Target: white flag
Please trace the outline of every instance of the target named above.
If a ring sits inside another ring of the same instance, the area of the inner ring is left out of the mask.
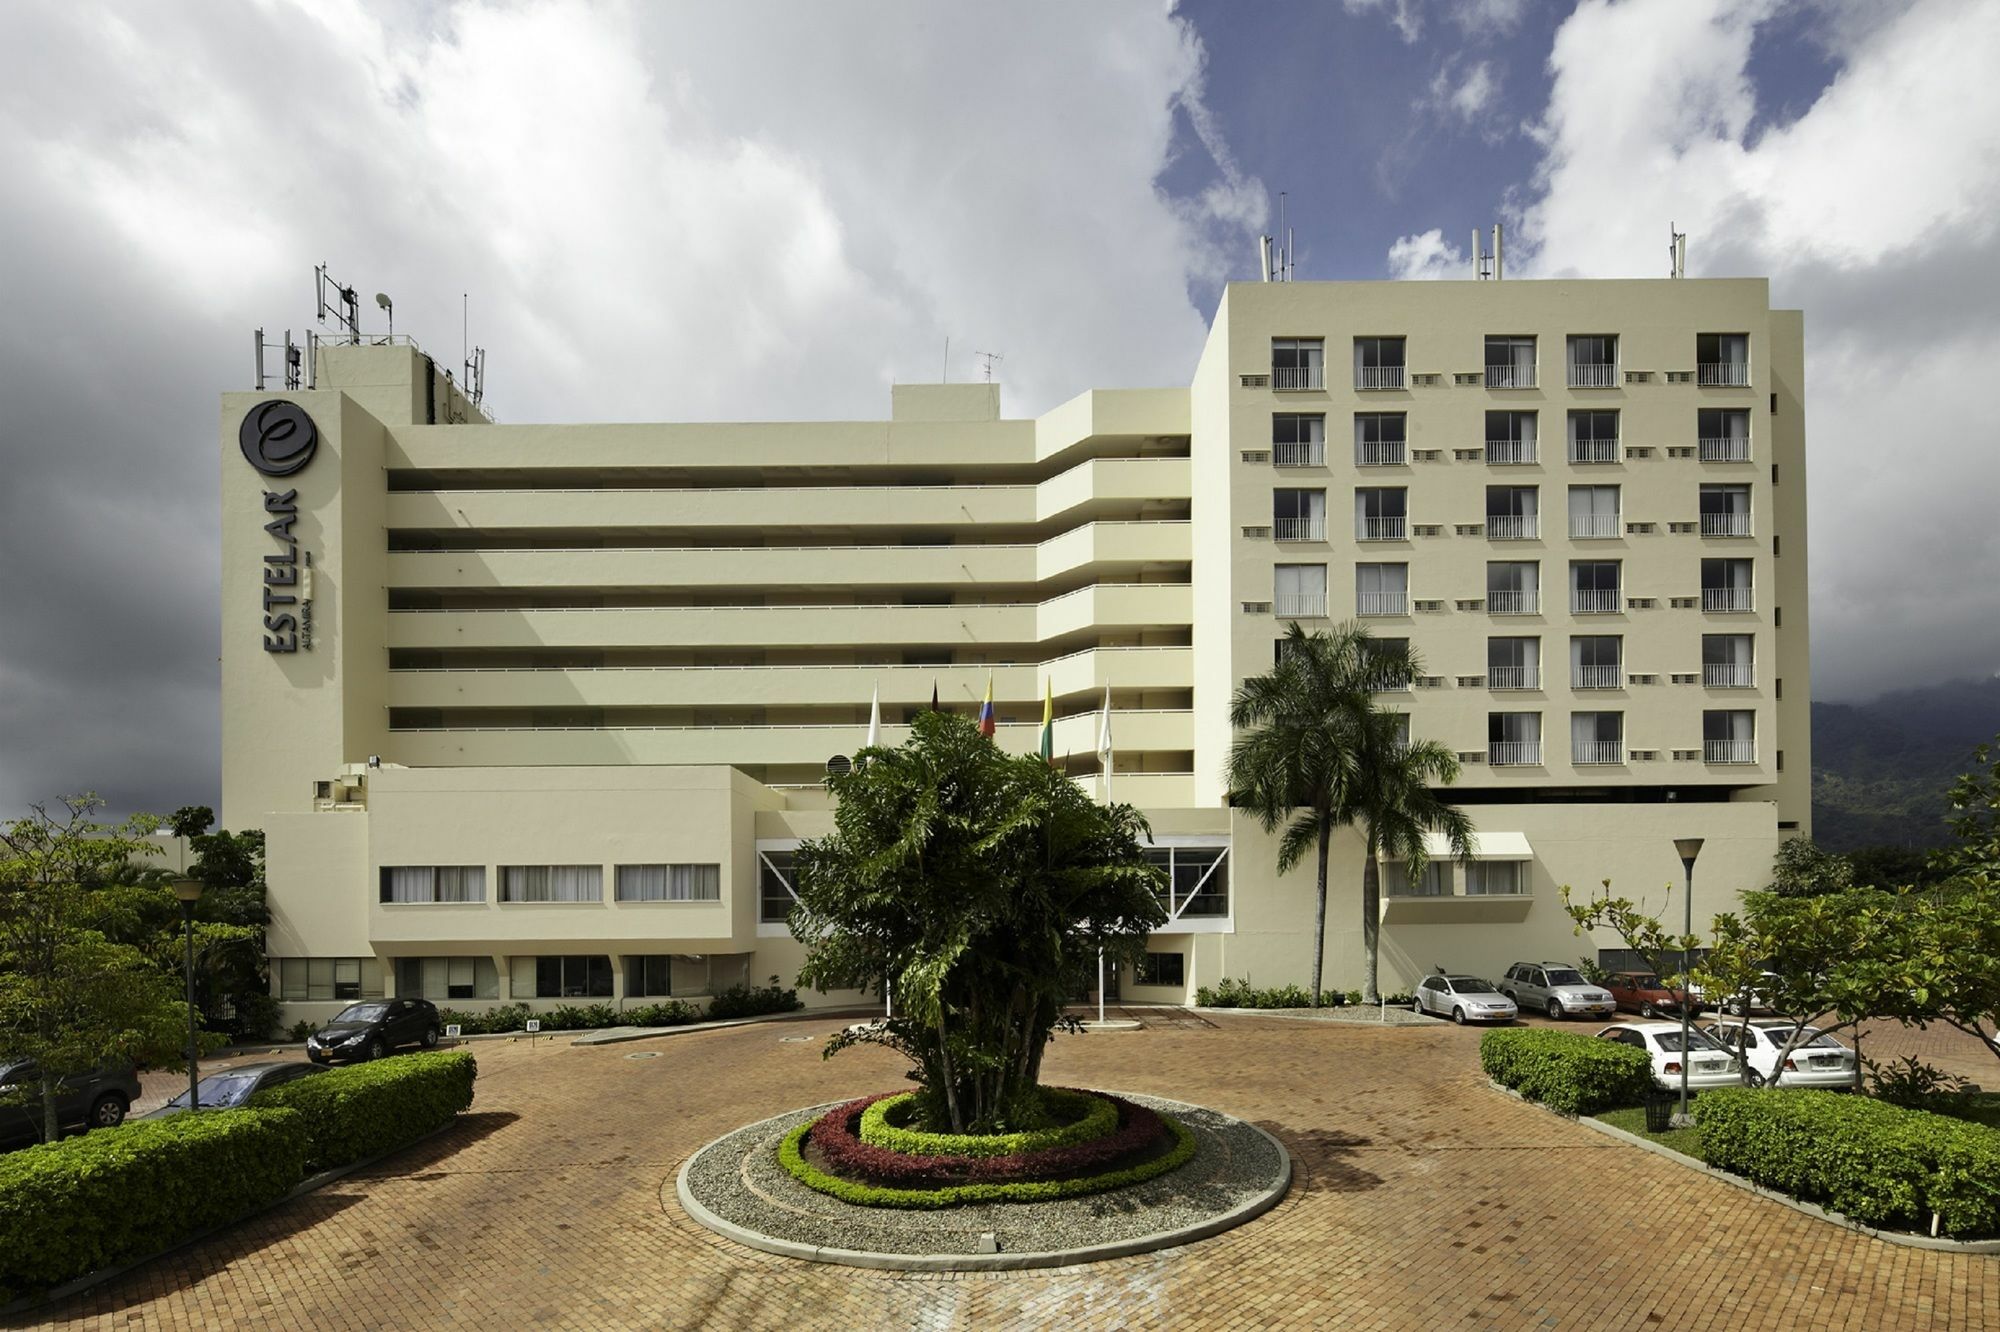
[[[881,718],[878,683],[874,688],[869,724],[865,743],[869,748],[881,745]]]
[[[1113,766],[1113,743],[1111,725],[1111,690],[1106,686],[1097,745],[1097,750],[1101,765],[1102,777],[1102,792],[1104,803],[1110,803]]]

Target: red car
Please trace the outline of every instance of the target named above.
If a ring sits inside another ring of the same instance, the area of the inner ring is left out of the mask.
[[[1680,995],[1663,984],[1655,974],[1645,972],[1627,971],[1608,974],[1603,986],[1612,996],[1619,1009],[1650,1017],[1663,1013],[1680,1014],[1682,1001]],[[1703,1009],[1698,1001],[1689,1005],[1690,1016],[1699,1016]]]

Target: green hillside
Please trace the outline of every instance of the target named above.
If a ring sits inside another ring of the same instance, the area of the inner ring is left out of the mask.
[[[1971,767],[1971,750],[2000,732],[2000,676],[1979,681],[1960,681],[1891,693],[1864,704],[1817,703],[1813,704],[1814,836],[1822,846],[1841,851],[1872,845],[1939,846],[1950,837],[1944,823],[1945,795],[1953,780]]]

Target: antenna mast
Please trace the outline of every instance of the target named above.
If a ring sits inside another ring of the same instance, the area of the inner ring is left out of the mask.
[[[330,313],[337,327],[345,333],[345,340],[351,344],[360,344],[358,295],[353,287],[344,285],[331,278],[323,262],[315,267],[318,322],[324,326]]]
[[[1678,279],[1685,277],[1685,266],[1687,234],[1677,230],[1670,220],[1670,278]]]
[[[979,358],[983,364],[984,381],[989,383],[993,382],[993,374],[995,363],[1004,360],[1004,355],[990,352],[975,352],[975,356]]]

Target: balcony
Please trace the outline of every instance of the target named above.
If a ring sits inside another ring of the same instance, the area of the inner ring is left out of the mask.
[[[1748,362],[1699,363],[1697,370],[1697,384],[1706,387],[1747,387],[1750,382]]]
[[[1536,374],[1534,366],[1520,366],[1508,364],[1490,364],[1485,367],[1485,384],[1487,388],[1502,389],[1531,389],[1536,387]]]
[[[1617,372],[1615,363],[1601,363],[1587,362],[1570,364],[1568,384],[1569,388],[1606,389],[1615,387],[1617,382]]]
[[[1326,524],[1323,516],[1313,517],[1276,517],[1273,525],[1275,540],[1296,542],[1311,541],[1326,541]]]
[[[1328,613],[1328,600],[1326,592],[1276,594],[1273,601],[1273,612],[1276,617],[1289,619],[1326,618]]]
[[[1272,446],[1273,465],[1282,468],[1325,467],[1325,448],[1323,440],[1306,442],[1276,443]]]
[[[1622,686],[1622,667],[1618,665],[1573,665],[1572,670],[1572,688],[1582,690],[1598,690],[1617,689]]]
[[[1703,587],[1702,592],[1702,609],[1706,612],[1748,612],[1754,609],[1753,590],[1747,587]]]
[[[1272,389],[1282,391],[1310,391],[1325,389],[1323,365],[1272,367]]]
[[[1618,440],[1589,438],[1571,440],[1569,448],[1569,461],[1573,464],[1608,464],[1618,461]]]
[[[1520,465],[1536,463],[1536,454],[1534,442],[1530,440],[1510,439],[1486,440],[1485,449],[1486,462],[1497,465]]]
[[[1400,541],[1406,539],[1406,516],[1363,516],[1358,523],[1357,539],[1364,541]]]
[[[1406,464],[1406,449],[1404,441],[1359,441],[1357,445],[1356,462],[1358,466],[1399,466]]]
[[[1620,593],[1618,589],[1595,589],[1573,588],[1571,596],[1571,613],[1576,614],[1616,614],[1620,608]]]
[[[1620,520],[1617,514],[1572,514],[1570,520],[1570,536],[1574,539],[1593,539],[1614,538],[1620,535]]]
[[[1712,739],[1704,741],[1704,761],[1711,764],[1750,764],[1755,762],[1755,740],[1745,739],[1731,739],[1719,740]]]
[[[1747,513],[1720,513],[1709,512],[1701,514],[1701,535],[1708,537],[1751,537],[1751,515]]]
[[[1489,742],[1487,755],[1488,763],[1493,766],[1537,766],[1541,764],[1541,741],[1511,741]]]
[[[1487,608],[1490,613],[1498,615],[1527,615],[1539,613],[1539,597],[1537,589],[1489,589],[1486,599]]]
[[[1492,540],[1520,540],[1535,539],[1539,537],[1539,515],[1488,514],[1485,521],[1486,533]]]
[[[1355,388],[1359,390],[1398,390],[1406,387],[1406,371],[1404,366],[1357,366]]]
[[[1576,765],[1596,765],[1619,764],[1625,760],[1622,741],[1600,741],[1573,741],[1572,763]]]
[[[1487,673],[1488,689],[1495,691],[1516,691],[1535,690],[1540,688],[1538,667],[1530,666],[1489,666]]]
[[[1406,591],[1387,591],[1367,592],[1358,593],[1358,614],[1362,616],[1400,616],[1408,614],[1408,595]]]
[[[1702,462],[1747,462],[1751,460],[1750,442],[1747,437],[1726,437],[1704,437],[1699,439],[1699,457]]]
[[[1749,688],[1754,686],[1754,671],[1751,663],[1705,663],[1703,669],[1703,684],[1709,688]]]

